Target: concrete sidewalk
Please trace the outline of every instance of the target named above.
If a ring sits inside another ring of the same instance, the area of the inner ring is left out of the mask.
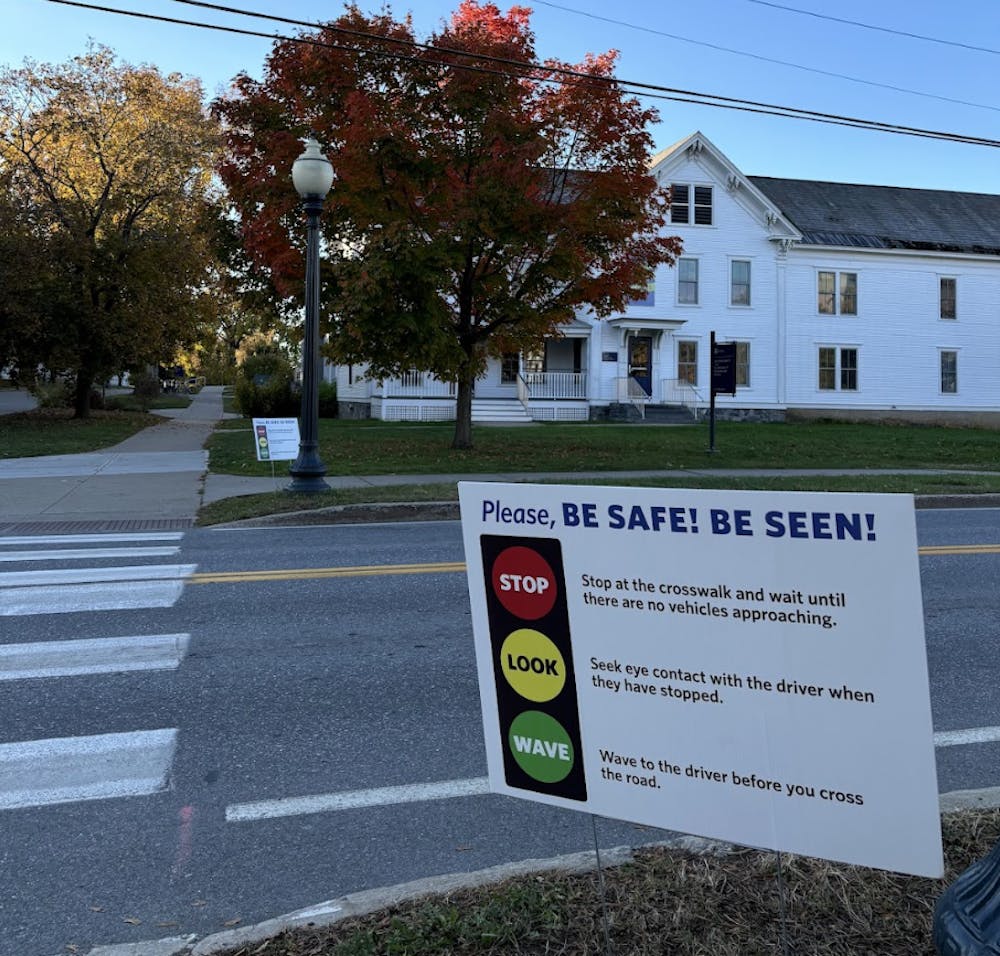
[[[94,453],[0,460],[0,533],[14,534],[45,530],[88,530],[99,524],[107,529],[161,529],[190,527],[201,504],[203,482],[209,458],[203,447],[215,424],[224,417],[221,386],[205,386],[186,409],[157,411],[168,421],[144,430],[107,449]]]

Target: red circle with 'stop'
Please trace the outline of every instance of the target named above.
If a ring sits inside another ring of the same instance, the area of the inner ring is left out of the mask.
[[[553,608],[557,594],[557,583],[554,573],[546,560],[534,550],[523,546],[513,546],[502,551],[494,562],[492,572],[492,584],[495,595],[506,610],[520,618],[527,620],[536,620],[548,614]]]

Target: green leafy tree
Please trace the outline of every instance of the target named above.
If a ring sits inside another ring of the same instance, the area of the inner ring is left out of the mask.
[[[121,65],[109,49],[100,46],[62,65],[34,64],[0,72],[0,175],[4,203],[20,227],[15,239],[19,255],[32,260],[38,280],[17,306],[7,286],[1,294],[0,316],[12,310],[30,314],[24,335],[14,328],[5,336],[7,356],[28,376],[37,364],[73,379],[75,415],[86,417],[94,383],[125,368],[153,364],[195,338],[212,310],[208,290],[212,252],[205,220],[212,203],[212,173],[218,142],[218,125],[204,110],[199,82],[160,74],[154,67]]]
[[[457,384],[457,415],[453,448],[471,448],[471,389],[491,357],[537,347],[584,307],[607,316],[646,286],[658,264],[673,261],[680,243],[660,235],[669,199],[647,172],[652,142],[647,128],[657,117],[613,82],[614,53],[589,57],[575,68],[583,77],[565,77],[556,61],[536,66],[528,10],[516,6],[503,15],[495,5],[465,1],[425,50],[414,46],[411,26],[386,14],[366,18],[356,7],[308,37],[313,43],[277,42],[261,82],[240,75],[231,94],[215,105],[227,125],[227,152],[220,171],[241,214],[249,249],[283,293],[301,295],[303,228],[288,173],[308,130],[330,145],[336,177],[327,205],[327,257],[323,272],[324,323],[333,356],[343,362],[368,362],[373,376],[390,376],[415,366]]]

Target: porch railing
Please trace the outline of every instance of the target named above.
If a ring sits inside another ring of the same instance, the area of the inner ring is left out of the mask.
[[[456,393],[456,386],[454,382],[441,381],[428,373],[418,370],[408,370],[397,377],[384,379],[382,383],[382,395],[386,398],[411,397],[438,398],[453,398]]]
[[[568,372],[524,372],[519,378],[519,386],[522,378],[531,398],[548,400],[553,399],[587,399],[587,373]]]
[[[668,404],[680,405],[691,411],[695,418],[699,417],[701,411],[708,406],[708,402],[700,390],[685,379],[675,379],[662,380],[662,389],[663,401]]]
[[[528,411],[530,402],[531,393],[528,385],[523,375],[519,372],[517,376],[516,384],[518,401],[520,402],[526,411]]]
[[[616,398],[619,403],[631,404],[636,407],[641,417],[645,419],[645,406],[650,402],[651,397],[633,376],[615,378]]]

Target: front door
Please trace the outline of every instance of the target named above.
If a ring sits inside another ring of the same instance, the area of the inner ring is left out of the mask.
[[[628,360],[628,374],[643,390],[650,397],[652,393],[652,336],[636,336],[629,339]]]

